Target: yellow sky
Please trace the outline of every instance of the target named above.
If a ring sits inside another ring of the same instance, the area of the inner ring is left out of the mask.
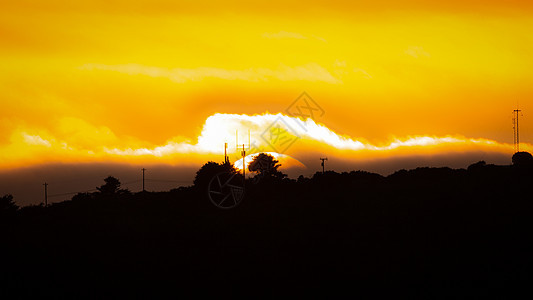
[[[187,155],[186,161],[198,163],[221,151],[219,136],[202,145],[199,140],[206,132],[208,118],[220,114],[234,114],[235,126],[225,128],[223,140],[233,143],[233,129],[247,130],[240,116],[283,112],[305,90],[325,112],[314,121],[335,134],[365,145],[365,149],[346,149],[324,138],[325,131],[306,137],[290,154],[298,159],[297,151],[306,152],[305,145],[341,150],[340,156],[392,156],[415,151],[406,144],[401,152],[386,148],[398,141],[405,142],[423,138],[431,152],[466,151],[473,147],[482,151],[512,152],[512,111],[518,104],[524,113],[521,124],[523,142],[531,142],[533,100],[533,33],[533,10],[528,2],[461,1],[427,5],[420,1],[374,1],[370,4],[362,1],[305,1],[250,4],[245,1],[82,1],[17,1],[0,5],[0,166],[12,168],[50,162],[120,161],[133,162],[144,159],[175,163],[177,155]],[[269,125],[265,118],[253,133],[256,139]],[[152,154],[159,146],[174,149],[162,155]],[[472,142],[480,140],[496,143],[486,147]],[[435,148],[435,140],[446,145]]]

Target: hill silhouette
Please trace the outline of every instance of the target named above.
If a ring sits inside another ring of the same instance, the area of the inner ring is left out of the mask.
[[[247,180],[245,198],[242,204],[231,210],[218,210],[206,198],[205,185],[209,174],[229,169],[211,162],[197,174],[196,186],[182,187],[165,192],[131,192],[120,189],[120,180],[109,176],[97,192],[76,195],[71,200],[51,205],[16,208],[9,197],[4,198],[11,217],[2,219],[2,293],[6,296],[47,296],[76,298],[113,297],[154,297],[166,295],[179,295],[260,298],[286,298],[296,296],[333,297],[369,294],[374,297],[389,295],[416,298],[456,298],[507,297],[530,284],[532,262],[530,237],[533,226],[531,188],[533,169],[526,167],[489,165],[480,161],[467,169],[425,168],[398,171],[387,177],[362,171],[317,173],[309,178],[301,176],[296,180],[274,176],[267,180]]]

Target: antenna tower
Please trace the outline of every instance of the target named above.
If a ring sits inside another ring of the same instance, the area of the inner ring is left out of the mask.
[[[519,118],[521,110],[520,109],[516,109],[514,110],[513,111],[513,121],[514,141],[514,147],[515,153],[520,151],[519,129]]]

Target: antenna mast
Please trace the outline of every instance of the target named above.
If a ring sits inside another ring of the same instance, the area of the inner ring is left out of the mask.
[[[329,160],[328,159],[327,157],[325,158],[320,158],[321,162],[322,160],[321,165],[323,169],[323,175],[325,172],[325,161]]]
[[[243,174],[243,178],[246,179],[245,174],[246,165],[245,164],[245,157],[246,155],[245,146],[243,143],[242,148],[242,150],[241,155],[242,153],[242,158]]]
[[[227,149],[228,145],[229,144],[225,143],[224,156],[224,162],[226,163],[230,162],[229,161],[227,154]]]
[[[520,109],[516,109],[514,110],[513,111],[513,120],[514,140],[514,147],[515,153],[520,151],[519,128],[519,114],[521,111]]]

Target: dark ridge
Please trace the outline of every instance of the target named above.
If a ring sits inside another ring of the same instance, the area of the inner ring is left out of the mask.
[[[530,294],[531,272],[533,265],[531,234],[533,227],[532,168],[523,165],[499,166],[478,162],[465,169],[425,168],[398,171],[387,177],[363,171],[315,173],[311,178],[300,176],[296,181],[276,175],[247,180],[245,197],[241,205],[229,210],[216,209],[207,199],[206,186],[212,175],[220,171],[233,172],[232,168],[215,163],[207,164],[195,179],[196,186],[176,188],[167,192],[131,192],[120,188],[120,181],[108,178],[96,192],[76,194],[70,201],[44,206],[13,207],[13,200],[4,195],[1,202],[2,270],[2,298],[47,296],[57,298],[133,297],[143,298],[173,295],[261,298],[326,297],[386,296],[417,298],[511,298],[524,292]]]

